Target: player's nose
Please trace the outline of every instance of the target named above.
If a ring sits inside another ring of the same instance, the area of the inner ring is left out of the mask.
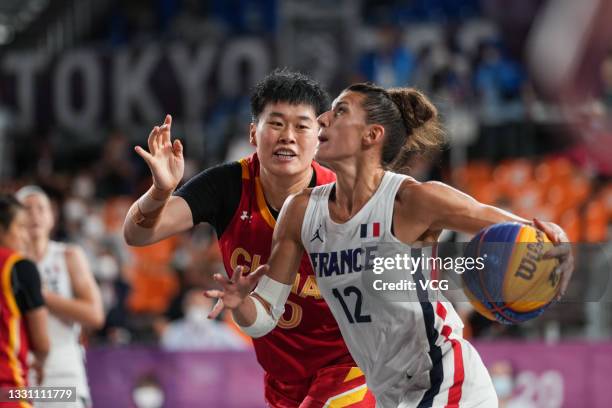
[[[292,143],[296,141],[296,135],[295,131],[292,127],[288,126],[280,132],[280,134],[279,141],[283,143]]]
[[[331,111],[327,111],[323,113],[316,119],[319,125],[319,126],[324,128],[329,126],[330,115]]]

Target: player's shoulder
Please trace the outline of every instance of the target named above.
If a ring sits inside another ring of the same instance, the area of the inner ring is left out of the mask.
[[[314,188],[307,188],[299,192],[291,195],[287,199],[285,205],[289,210],[290,207],[292,212],[296,212],[301,210],[305,210],[307,206],[311,196]]]
[[[39,274],[38,269],[35,263],[31,260],[27,258],[21,258],[15,262],[13,267],[14,277],[18,279],[20,282],[24,282],[27,284],[32,281],[39,279]]]
[[[421,201],[434,198],[446,193],[449,189],[453,189],[448,185],[438,181],[431,181],[421,182],[411,177],[407,177],[402,183],[398,192],[398,199],[405,199]]]
[[[306,188],[300,192],[290,195],[286,200],[281,211],[283,213],[283,217],[288,221],[285,222],[293,223],[293,222],[301,224],[301,221],[305,215],[306,211],[313,189],[314,188]]]
[[[82,248],[78,245],[73,243],[65,243],[64,245],[63,243],[64,251],[67,257],[73,257],[82,255],[84,252]]]
[[[82,247],[76,244],[70,243],[63,244],[65,257],[68,268],[70,270],[72,266],[80,268],[83,264],[83,263],[87,263],[87,257]]]
[[[240,161],[232,161],[212,166],[202,171],[192,178],[188,183],[192,182],[197,183],[198,181],[211,180],[215,180],[224,183],[240,182],[243,171],[243,167]]]
[[[14,264],[14,268],[17,270],[32,270],[36,271],[37,269],[36,264],[30,259],[24,257],[20,257]]]
[[[404,210],[409,213],[416,214],[427,213],[443,204],[445,198],[453,188],[444,183],[437,181],[432,181],[420,182],[409,176],[401,185],[395,198],[400,210]]]

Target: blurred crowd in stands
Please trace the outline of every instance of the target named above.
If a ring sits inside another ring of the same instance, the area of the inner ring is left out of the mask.
[[[469,193],[481,201],[503,207],[525,216],[535,216],[560,223],[575,242],[603,243],[610,241],[612,216],[612,151],[612,98],[612,53],[601,65],[600,91],[571,119],[555,111],[555,107],[539,100],[527,73],[520,51],[507,49],[498,26],[482,17],[478,1],[418,1],[402,7],[393,1],[362,1],[362,24],[357,29],[357,52],[351,77],[329,87],[332,94],[350,82],[368,80],[383,86],[416,86],[432,97],[442,112],[450,148],[434,159],[415,159],[412,173],[420,179],[441,179]],[[189,348],[248,347],[248,342],[227,325],[204,318],[210,305],[199,293],[212,284],[212,274],[223,269],[213,230],[206,226],[146,248],[131,248],[124,243],[121,230],[123,219],[131,202],[151,185],[148,169],[133,151],[132,136],[113,129],[97,148],[74,157],[59,157],[47,137],[32,137],[32,144],[16,146],[15,179],[2,180],[3,190],[14,190],[24,184],[36,183],[51,194],[59,220],[55,238],[79,243],[85,248],[103,294],[107,317],[105,329],[89,336],[91,343],[157,342],[171,349]],[[113,45],[160,38],[212,38],[223,33],[275,35],[277,2],[273,1],[159,1],[151,9],[145,1],[118,4],[102,37]],[[215,163],[235,159],[251,152],[246,135],[249,121],[248,95],[243,95],[236,104],[220,99],[206,115],[205,160],[192,160],[187,146],[186,178]],[[473,330],[484,336],[502,335],[504,329]],[[583,329],[587,317],[576,317],[571,323]],[[147,133],[135,137],[145,143]]]

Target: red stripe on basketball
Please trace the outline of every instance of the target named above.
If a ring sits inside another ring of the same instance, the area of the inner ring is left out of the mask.
[[[461,345],[459,341],[455,339],[449,339],[450,334],[452,333],[452,329],[448,326],[444,325],[441,332],[445,339],[451,343],[453,351],[454,365],[454,371],[453,384],[449,390],[447,403],[444,408],[458,408],[462,393],[462,385],[465,379]],[[448,312],[442,303],[438,302],[437,304],[436,311],[437,315],[444,321]]]
[[[380,233],[380,223],[376,222],[374,223],[373,224],[373,236],[375,237],[379,237]]]

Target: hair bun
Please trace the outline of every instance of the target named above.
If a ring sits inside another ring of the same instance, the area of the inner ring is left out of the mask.
[[[401,113],[404,124],[410,135],[411,130],[421,127],[431,120],[437,117],[437,110],[433,104],[419,91],[413,88],[393,88],[388,91],[390,97],[398,107]]]

